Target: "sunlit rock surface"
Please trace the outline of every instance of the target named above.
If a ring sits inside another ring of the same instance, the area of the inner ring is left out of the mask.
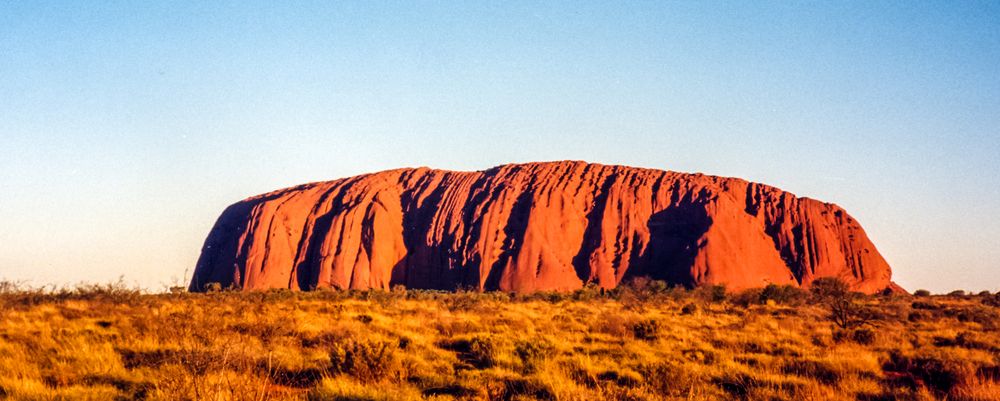
[[[770,283],[806,286],[817,277],[839,276],[858,291],[874,292],[893,287],[890,268],[857,222],[840,207],[740,179],[580,162],[550,162],[505,165],[474,173],[428,169],[399,169],[294,187],[246,199],[226,208],[207,238],[189,288],[202,291],[209,282],[244,289],[286,288],[303,290],[330,287],[345,289],[387,288],[400,283],[408,288],[445,289],[467,288],[504,291],[575,290],[591,282],[608,289],[631,277],[644,276],[683,285],[724,284],[731,290],[764,286]]]

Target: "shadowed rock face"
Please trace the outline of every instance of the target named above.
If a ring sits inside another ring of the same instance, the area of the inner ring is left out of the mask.
[[[191,291],[201,291],[210,282],[247,289],[384,288],[401,283],[408,288],[443,289],[470,288],[507,291],[572,290],[591,282],[609,289],[632,276],[644,276],[683,285],[724,284],[731,290],[775,284],[807,285],[817,277],[838,276],[860,292],[876,292],[890,287],[890,268],[857,222],[838,206],[796,196],[768,186],[731,178],[578,162],[510,164],[475,173],[426,169],[400,169],[299,186],[249,198],[226,209],[208,236],[190,284]]]

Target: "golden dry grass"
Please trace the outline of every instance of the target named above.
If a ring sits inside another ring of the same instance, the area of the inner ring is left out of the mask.
[[[843,330],[831,325],[826,309],[801,292],[761,298],[761,291],[725,296],[717,290],[689,291],[646,286],[603,293],[592,288],[572,294],[540,294],[516,296],[500,293],[443,293],[422,291],[293,293],[287,291],[198,294],[143,294],[116,286],[92,287],[59,293],[0,286],[0,397],[16,400],[137,399],[162,400],[455,400],[714,400],[718,399],[927,400],[990,400],[1000,398],[1000,339],[996,296],[871,297],[863,300],[878,312],[877,327]]]

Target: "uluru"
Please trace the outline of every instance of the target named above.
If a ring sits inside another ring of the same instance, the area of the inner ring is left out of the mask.
[[[773,187],[736,178],[571,161],[503,165],[482,171],[466,172],[419,168],[404,168],[297,186],[253,197],[233,204],[223,212],[206,239],[190,284],[190,291],[204,291],[209,283],[240,289],[387,289],[398,284],[412,289],[467,289],[523,292],[576,290],[590,283],[608,289],[637,276],[689,287],[718,283],[735,290],[777,284],[806,287],[818,277],[838,277],[857,291],[870,293],[897,288],[891,281],[891,269],[857,221],[837,205],[795,195]]]

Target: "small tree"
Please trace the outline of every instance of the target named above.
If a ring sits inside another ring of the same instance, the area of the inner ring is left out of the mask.
[[[824,301],[833,298],[843,297],[850,292],[849,287],[845,282],[840,279],[833,277],[822,277],[813,281],[810,286],[810,290],[814,296],[820,301]]]
[[[848,285],[840,279],[831,277],[825,277],[816,280],[812,283],[811,290],[815,298],[826,306],[830,312],[829,319],[838,327],[846,330],[874,324],[878,317],[875,311],[864,303],[864,294],[850,291]]]
[[[828,306],[831,312],[830,319],[839,327],[843,329],[852,329],[868,325],[873,325],[877,319],[877,313],[862,302],[863,298],[862,294],[854,292],[849,292],[842,297],[830,300]]]

